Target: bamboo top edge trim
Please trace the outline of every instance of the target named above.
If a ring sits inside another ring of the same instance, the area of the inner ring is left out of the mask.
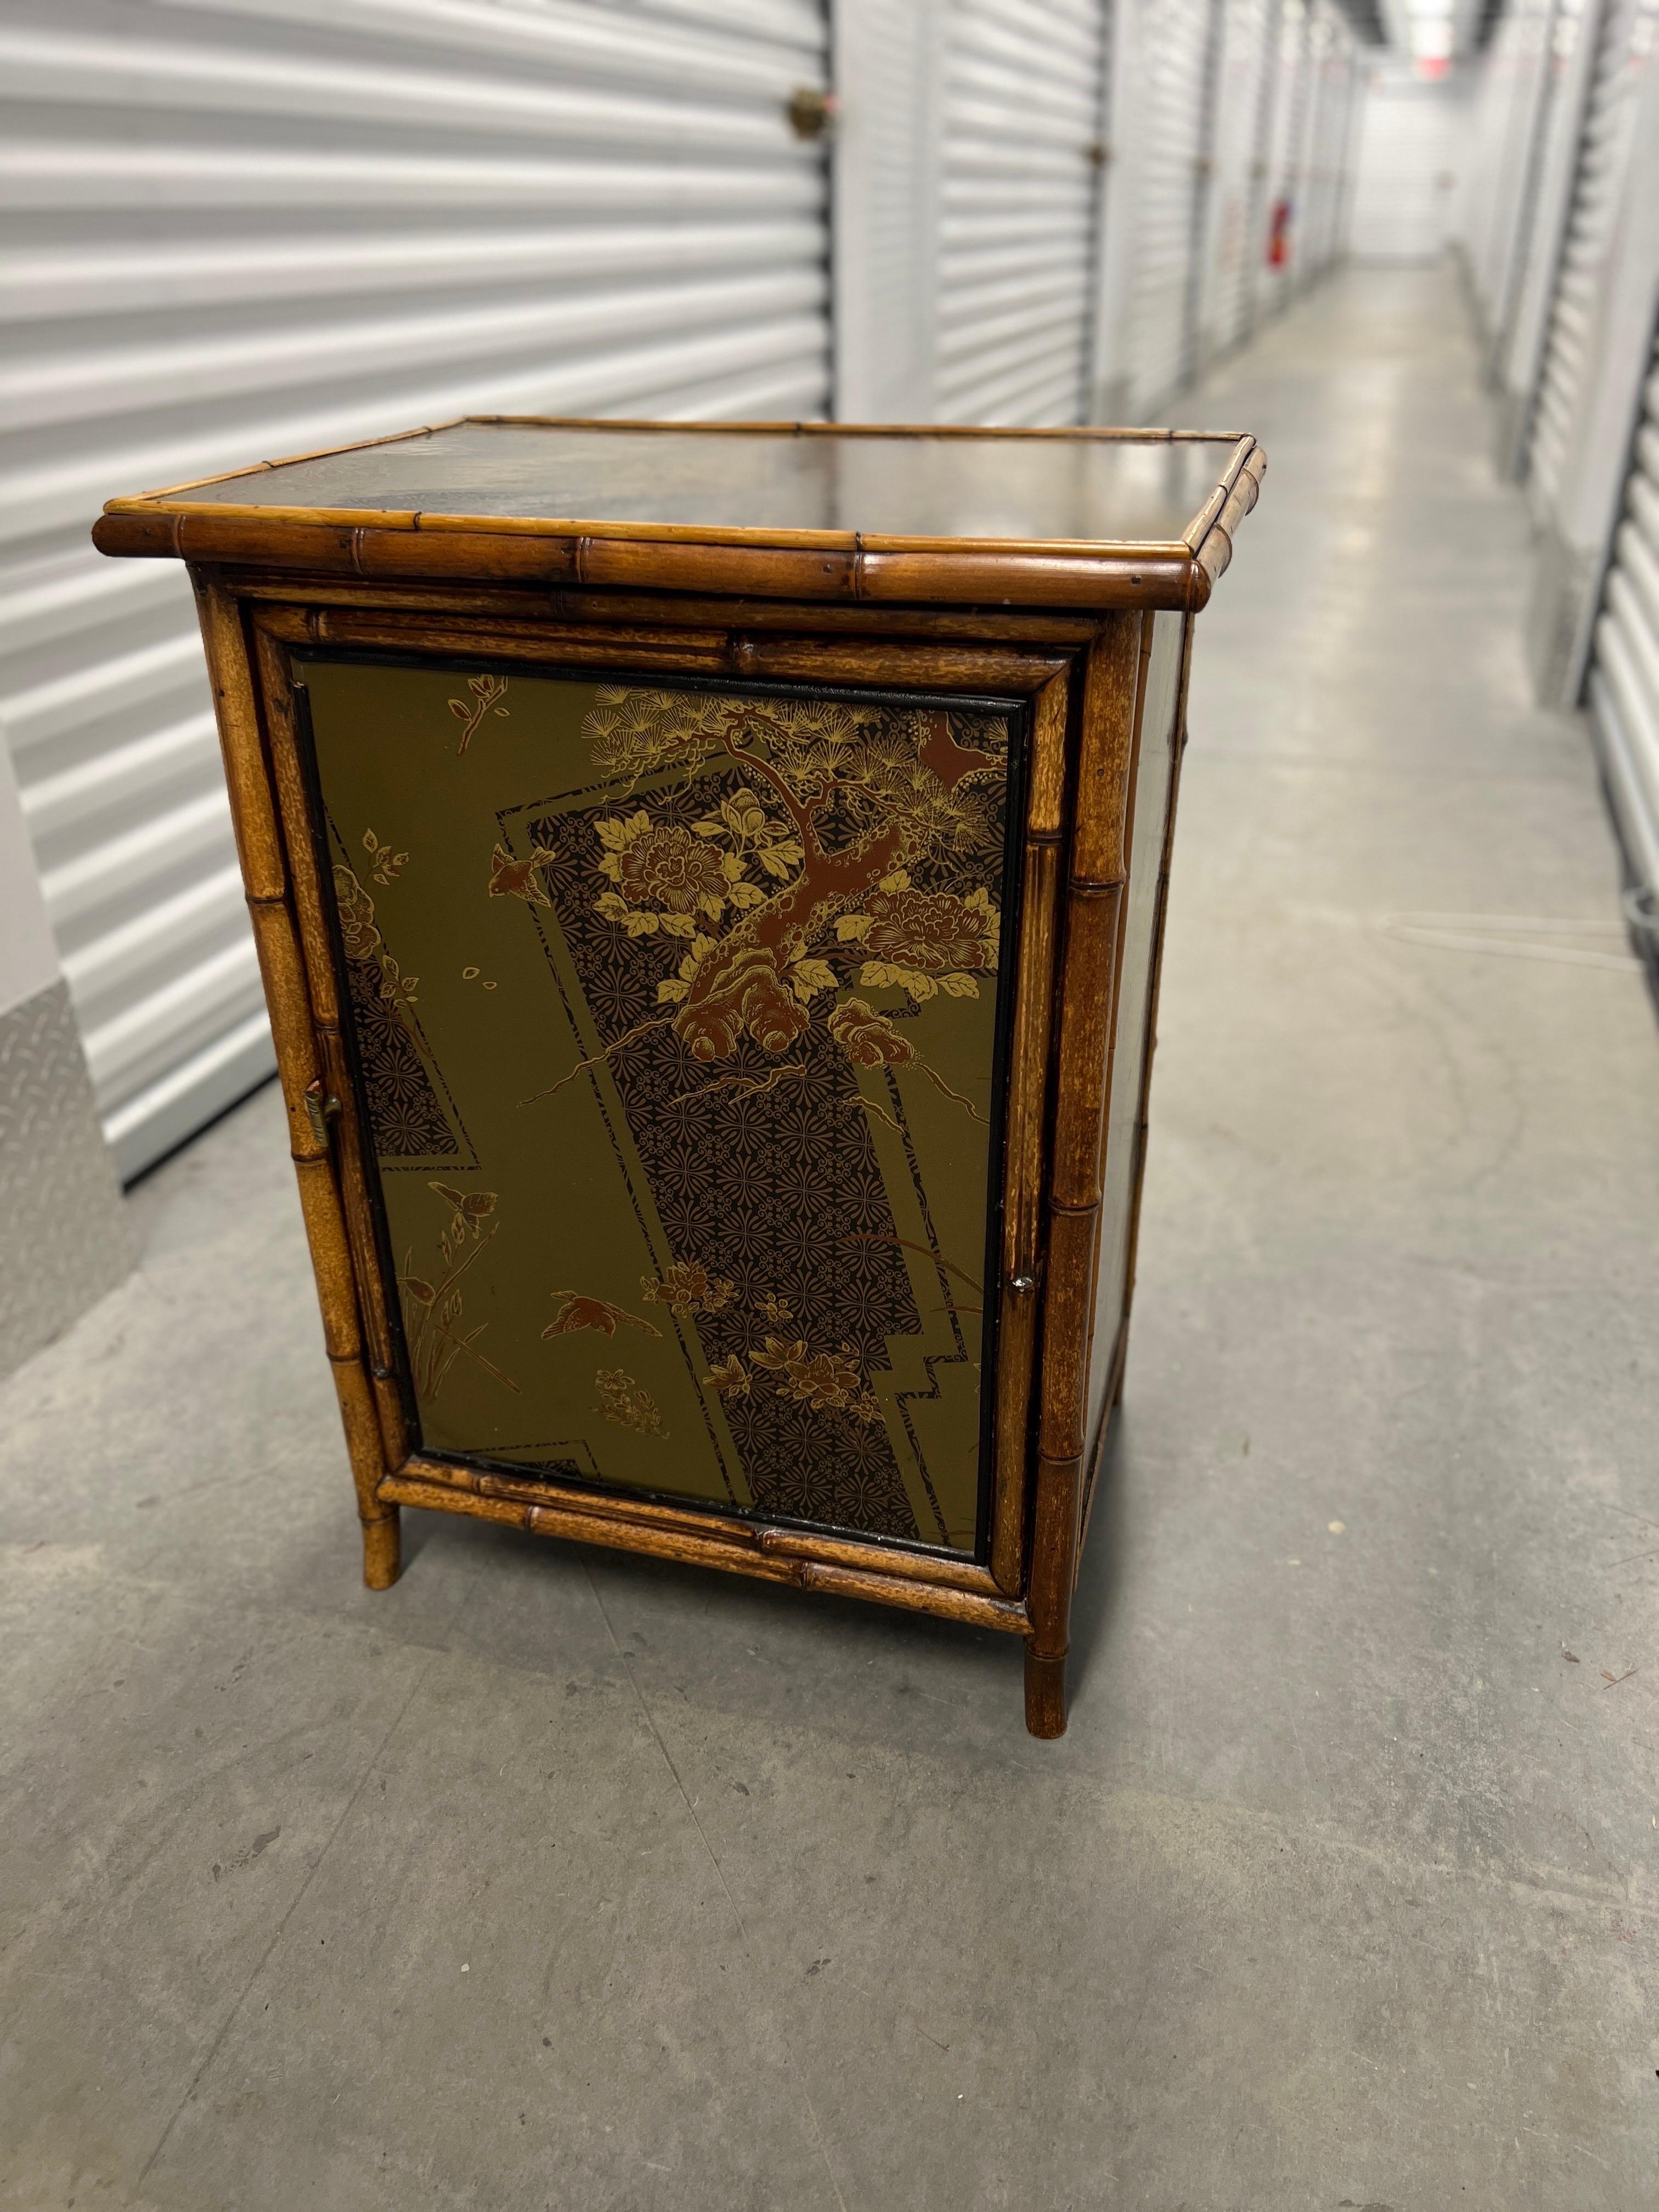
[[[300,527],[403,533],[416,532],[878,554],[921,554],[985,561],[1188,562],[1197,555],[1247,469],[1259,480],[1264,457],[1249,434],[1101,428],[1054,429],[810,423],[676,423],[480,416],[248,466],[106,501],[106,515],[257,525],[276,536]]]
[[[404,511],[294,507],[224,502],[198,502],[149,495],[106,501],[103,512],[110,516],[154,516],[216,522],[268,524],[275,534],[284,528],[325,527],[427,537],[471,534],[754,549],[759,550],[821,550],[848,554],[916,553],[1024,562],[1034,559],[1097,560],[1116,566],[1191,561],[1204,532],[1194,526],[1191,537],[1171,540],[1054,539],[910,537],[860,532],[617,522],[575,518],[522,519]],[[1225,495],[1212,501],[1218,512]]]

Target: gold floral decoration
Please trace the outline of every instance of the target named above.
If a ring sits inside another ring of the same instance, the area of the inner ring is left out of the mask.
[[[348,960],[359,961],[375,957],[381,943],[373,902],[352,869],[343,863],[334,866],[333,878],[343,947]]]
[[[874,1403],[865,1387],[852,1346],[843,1344],[837,1352],[812,1352],[805,1340],[787,1340],[768,1334],[761,1349],[750,1351],[752,1367],[772,1373],[779,1378],[775,1386],[781,1394],[817,1411],[830,1407],[856,1410],[860,1419],[869,1419],[865,1402]],[[881,1418],[878,1404],[875,1408],[875,1418]]]
[[[735,1284],[728,1279],[713,1277],[701,1262],[694,1261],[672,1265],[659,1278],[641,1277],[641,1289],[645,1302],[668,1304],[677,1317],[699,1313],[716,1314],[729,1305],[735,1293]]]
[[[370,859],[372,881],[385,886],[392,882],[408,862],[410,856],[407,851],[394,853],[390,846],[381,842],[372,828],[364,830],[362,845]]]
[[[857,980],[866,988],[897,985],[920,1003],[942,991],[951,996],[978,996],[978,986],[972,970],[995,972],[1001,918],[983,886],[962,898],[951,893],[925,893],[913,887],[908,872],[901,869],[884,878],[863,902],[863,911],[841,915],[836,927],[840,940],[858,943],[867,955]]]
[[[746,1397],[750,1395],[752,1379],[739,1357],[733,1354],[714,1363],[704,1381],[723,1396]]]
[[[629,938],[660,939],[669,959],[655,987],[659,1018],[634,1029],[669,1025],[696,1062],[727,1060],[746,1037],[775,1059],[787,1054],[825,1003],[830,1036],[859,1066],[911,1063],[976,1117],[979,1109],[949,1087],[865,1000],[842,996],[847,990],[900,989],[913,1003],[979,995],[978,977],[995,973],[1002,918],[984,884],[966,892],[922,889],[911,877],[915,864],[987,849],[1006,763],[1006,724],[982,713],[817,700],[766,700],[603,686],[584,726],[596,769],[629,779],[678,770],[683,787],[720,757],[738,763],[746,779],[692,823],[657,820],[645,805],[597,819],[598,915]],[[752,1091],[775,1079],[720,1077]]]
[[[438,1243],[447,1273],[435,1283],[415,1273],[410,1252],[396,1278],[404,1298],[411,1368],[417,1397],[423,1402],[432,1401],[457,1359],[465,1356],[503,1388],[518,1395],[518,1385],[478,1350],[477,1341],[489,1324],[482,1322],[462,1333],[464,1299],[461,1280],[496,1234],[497,1223],[484,1231],[482,1224],[495,1210],[497,1194],[485,1191],[463,1194],[447,1184],[429,1184],[451,1210],[451,1219]]]
[[[789,1359],[786,1364],[787,1395],[817,1410],[831,1406],[845,1407],[860,1388],[860,1376],[855,1361],[842,1354],[826,1352]]]
[[[611,1424],[647,1435],[666,1436],[659,1407],[644,1387],[622,1368],[597,1371],[594,1382],[601,1402],[596,1409]]]
[[[416,1005],[418,977],[403,973],[396,957],[386,948],[376,921],[374,902],[350,866],[337,862],[332,873],[343,948],[349,961],[373,961],[380,971],[380,993],[383,1000],[399,1008]]]

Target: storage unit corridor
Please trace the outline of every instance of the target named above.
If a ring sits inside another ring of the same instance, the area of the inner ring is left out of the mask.
[[[105,552],[184,557],[197,583],[237,830],[374,1587],[396,1579],[399,1507],[416,1504],[1002,1626],[1025,1636],[1028,1724],[1061,1732],[1068,1614],[1091,1490],[1123,1372],[1156,988],[1191,633],[1264,466],[1251,439],[1158,432],[1000,432],[473,420],[109,504],[94,534]]]

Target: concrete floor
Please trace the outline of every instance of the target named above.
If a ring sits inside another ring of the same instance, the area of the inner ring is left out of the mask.
[[[1449,277],[1364,273],[1305,302],[1185,410],[1262,434],[1273,457],[1264,500],[1200,634],[1127,1407],[1082,1594],[1071,1734],[1052,1747],[1024,1736],[1013,1641],[410,1515],[403,1583],[368,1595],[275,1097],[263,1093],[137,1192],[142,1271],[0,1393],[5,1576],[0,2203],[19,2209],[797,2212],[1440,2210],[1632,2212],[1659,2203],[1659,1939],[1653,1322],[1659,1218],[1659,1037],[1618,934],[1613,860],[1582,732],[1528,705],[1519,632],[1527,552],[1520,500],[1493,483],[1472,343]],[[1445,914],[1602,924],[1534,942],[1607,960],[1501,956],[1495,925],[1384,922]]]

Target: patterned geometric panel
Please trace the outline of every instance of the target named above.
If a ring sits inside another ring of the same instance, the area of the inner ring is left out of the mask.
[[[65,986],[60,981],[0,1017],[0,1376],[9,1372],[123,1279],[134,1263],[134,1244],[118,1186],[96,1118],[88,1073]]]
[[[302,668],[325,812],[341,946],[422,1440],[430,1449],[934,1547],[971,1550],[981,1519],[984,1273],[993,1206],[1012,710],[314,660]]]

